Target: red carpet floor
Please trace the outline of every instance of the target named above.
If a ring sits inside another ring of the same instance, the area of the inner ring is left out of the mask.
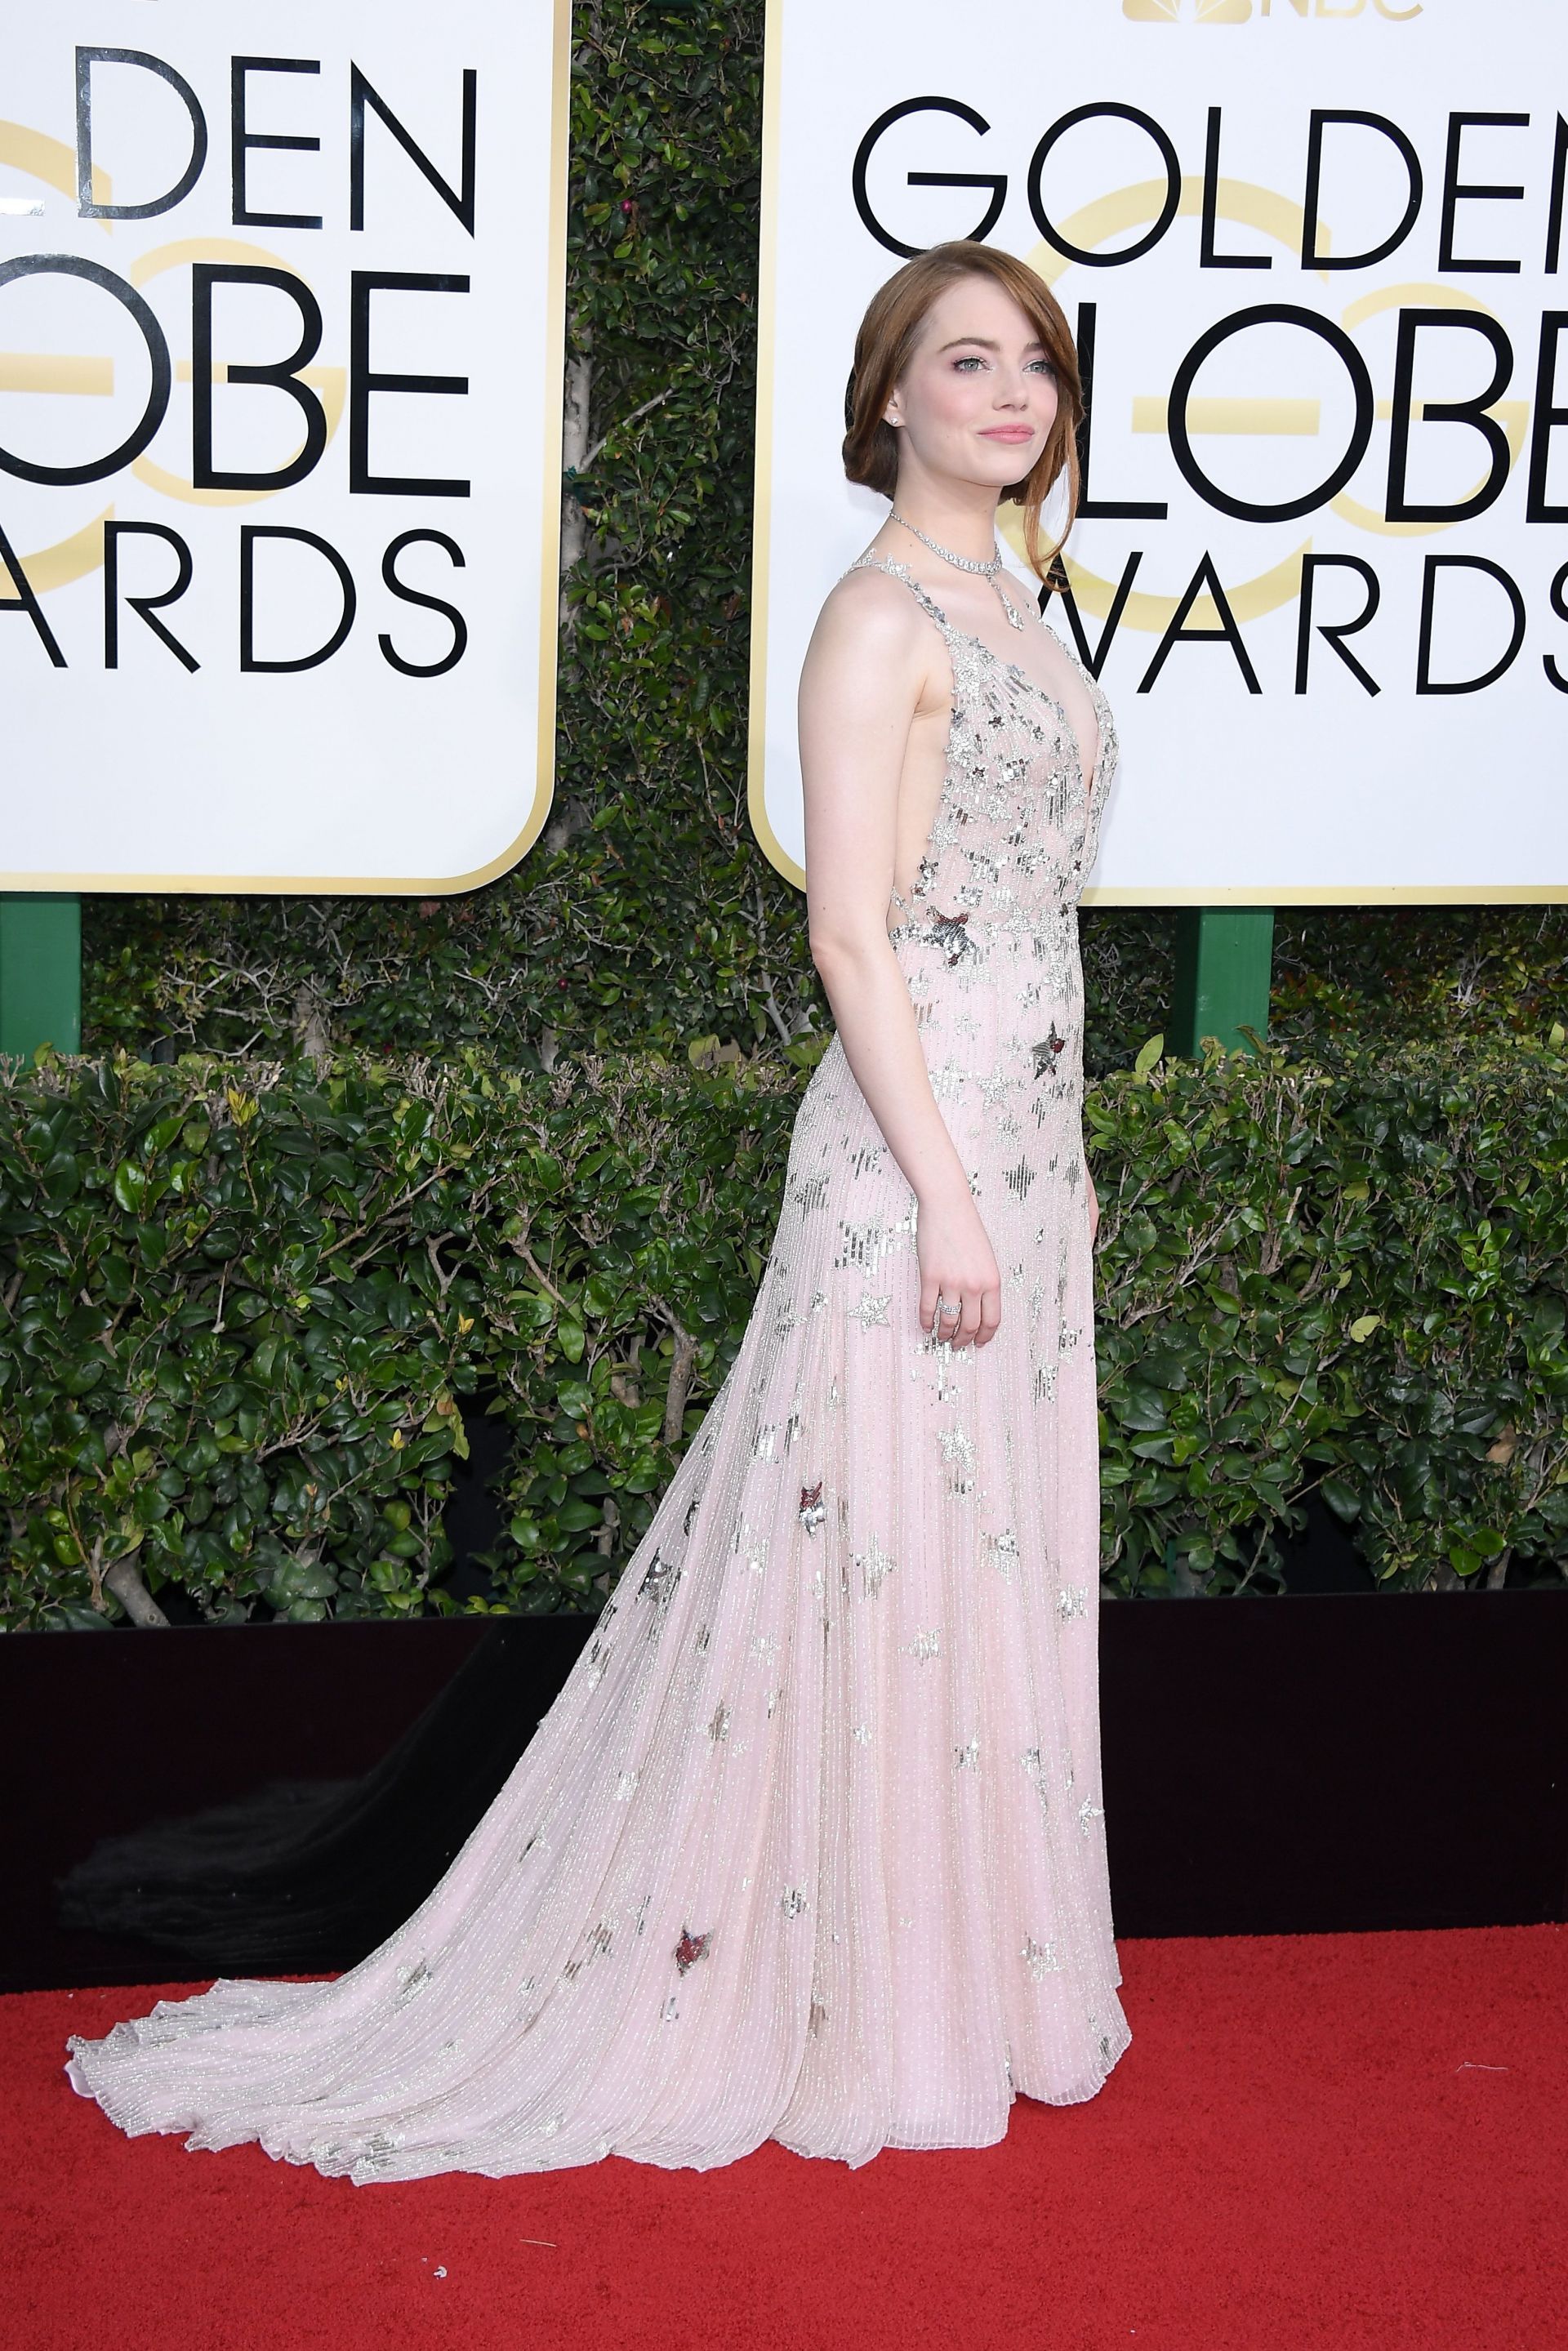
[[[126,2141],[59,2072],[63,2036],[143,2011],[153,1995],[117,1990],[0,2000],[0,2133],[5,2189],[5,2339],[11,2351],[1514,2351],[1568,2343],[1568,1928],[1123,1944],[1132,2046],[1096,2100],[1067,2110],[1018,2102],[1005,2143],[979,2152],[886,2155],[855,2173],[768,2148],[723,2171],[672,2174],[615,2159],[584,2170],[495,2182],[466,2176],[357,2189],[242,2150],[189,2156],[174,2137]]]

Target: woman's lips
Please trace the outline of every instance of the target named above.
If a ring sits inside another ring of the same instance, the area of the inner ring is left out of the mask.
[[[987,437],[1011,444],[1019,444],[1032,440],[1036,436],[1033,428],[1026,426],[1011,426],[994,428],[982,428],[982,437]]]

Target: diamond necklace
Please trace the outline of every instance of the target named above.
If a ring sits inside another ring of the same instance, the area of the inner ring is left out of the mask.
[[[1023,616],[1010,601],[1001,584],[1002,558],[998,549],[991,560],[984,561],[966,558],[940,545],[899,513],[894,507],[890,518],[909,531],[932,551],[956,568],[986,578],[995,588],[1010,625],[1021,632],[1025,626]]]

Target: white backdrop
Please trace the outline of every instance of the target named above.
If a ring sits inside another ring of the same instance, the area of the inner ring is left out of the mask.
[[[804,878],[794,694],[821,600],[886,513],[883,502],[841,478],[842,400],[855,330],[868,298],[911,248],[982,232],[1042,271],[1093,357],[1090,500],[1165,511],[1083,515],[1069,542],[1070,570],[1085,636],[1117,714],[1124,763],[1086,899],[1108,904],[1554,899],[1568,896],[1568,802],[1563,753],[1568,709],[1568,331],[1538,382],[1544,311],[1568,308],[1568,280],[1554,272],[1553,141],[1563,55],[1560,0],[1016,0],[973,11],[930,0],[771,0],[765,194],[751,799],[758,837],[781,872]],[[1373,694],[1314,627],[1297,692],[1304,556],[1356,558],[1311,574],[1314,622],[1369,621],[1340,642],[1378,689]],[[1412,346],[1403,516],[1388,494],[1400,315]],[[1311,317],[1244,321],[1188,369],[1185,453],[1167,423],[1177,371],[1207,331],[1270,305]],[[1382,120],[1322,125],[1312,258],[1356,266],[1302,266],[1313,109]],[[1222,591],[1238,642],[1167,641],[1196,579],[1188,630],[1218,627]],[[1427,403],[1486,401],[1481,424],[1427,414]],[[1460,506],[1491,478],[1498,493],[1469,517],[1419,511]],[[1456,113],[1528,118],[1454,124]]]
[[[570,0],[357,0],[326,8],[299,0],[58,0],[7,18],[0,61],[0,530],[36,596],[30,611],[0,559],[0,878],[9,887],[452,890],[506,870],[534,839],[549,810],[553,721]],[[193,364],[202,271],[281,272],[212,283],[211,486],[192,486],[197,461]],[[120,591],[106,607],[105,522],[155,524],[176,538],[122,532],[108,548]],[[231,379],[230,367],[287,367],[303,348],[298,386]],[[78,167],[97,209],[160,206],[142,218],[80,217]],[[143,446],[139,429],[163,365],[167,410]],[[265,482],[314,444],[319,457],[291,486]],[[191,579],[174,601],[131,608],[180,582]],[[466,282],[367,286],[373,276]],[[79,53],[135,50],[143,62]]]

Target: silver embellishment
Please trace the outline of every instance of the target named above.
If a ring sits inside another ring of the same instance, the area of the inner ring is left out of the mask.
[[[639,1584],[637,1597],[649,1599],[655,1610],[662,1612],[666,1608],[682,1572],[679,1564],[664,1557],[656,1549],[652,1560]]]
[[[863,1595],[869,1599],[875,1597],[886,1577],[892,1573],[895,1565],[894,1558],[883,1549],[873,1533],[864,1552],[854,1554],[854,1563],[862,1573]]]
[[[1032,1045],[1030,1049],[1034,1058],[1034,1076],[1038,1078],[1054,1073],[1058,1059],[1069,1040],[1060,1034],[1053,1020],[1047,1038]]]
[[[1010,1528],[996,1533],[987,1533],[985,1537],[990,1562],[1007,1582],[1011,1582],[1011,1563],[1020,1556],[1019,1546],[1016,1536]]]
[[[894,508],[890,512],[890,518],[910,532],[933,552],[956,568],[985,578],[996,590],[1010,626],[1020,632],[1026,627],[1023,616],[1010,600],[1001,583],[1003,559],[998,548],[988,561],[967,558],[947,549],[933,539]]]

